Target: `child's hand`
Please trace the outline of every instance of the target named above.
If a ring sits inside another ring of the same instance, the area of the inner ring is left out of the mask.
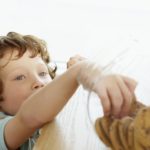
[[[102,76],[93,87],[93,89],[98,95],[100,97],[104,112],[105,115],[111,115],[117,117],[122,117],[128,114],[130,110],[131,103],[133,98],[134,92],[136,86],[136,82],[132,79],[124,76],[118,75],[105,75],[107,76]]]
[[[85,63],[83,69],[82,67],[78,78],[79,83],[81,83],[84,87],[97,93],[99,97],[100,97],[104,112],[105,115],[111,115],[115,117],[122,117],[128,114],[130,109],[130,107],[134,93],[134,92],[136,85],[136,81],[130,78],[124,76],[118,75],[105,75],[101,73],[101,68],[91,63]]]
[[[80,61],[87,59],[86,58],[79,55],[76,55],[72,57],[71,56],[68,62],[67,63],[67,68],[69,68]]]

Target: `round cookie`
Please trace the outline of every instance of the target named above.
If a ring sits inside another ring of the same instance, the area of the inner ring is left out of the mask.
[[[142,108],[138,113],[134,121],[135,130],[134,135],[135,146],[137,145],[135,144],[142,146],[140,147],[145,147],[146,149],[150,148],[150,107],[144,107],[146,108]]]
[[[125,116],[127,117],[122,118],[119,122],[118,128],[121,142],[124,148],[124,150],[129,150],[129,146],[127,140],[127,136],[128,126],[132,123],[133,119],[131,117]]]
[[[113,149],[114,150],[124,150],[123,147],[123,146],[120,140],[118,127],[119,123],[119,120],[117,119],[115,119],[112,124],[109,131],[109,134]]]
[[[109,139],[109,133],[110,127],[113,121],[113,119],[108,116],[105,116],[100,119],[101,125],[108,139]]]
[[[95,122],[95,128],[96,132],[98,135],[100,139],[106,146],[111,147],[112,147],[112,145],[109,139],[108,137],[107,139],[107,135],[105,133],[103,127],[102,129],[101,120],[100,122],[101,118],[98,118]]]
[[[133,150],[134,148],[134,122],[131,122],[129,125],[127,131],[128,129],[127,134],[127,139],[129,150]]]

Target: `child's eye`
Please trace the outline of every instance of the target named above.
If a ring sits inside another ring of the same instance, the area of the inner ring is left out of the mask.
[[[25,79],[25,76],[23,75],[19,75],[14,79],[17,80],[21,80]]]
[[[38,74],[41,76],[45,76],[49,73],[46,72],[42,72]]]

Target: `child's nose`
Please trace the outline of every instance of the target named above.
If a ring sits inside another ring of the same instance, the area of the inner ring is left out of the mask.
[[[32,88],[33,89],[38,89],[44,86],[44,83],[42,82],[43,81],[37,80],[33,83]]]

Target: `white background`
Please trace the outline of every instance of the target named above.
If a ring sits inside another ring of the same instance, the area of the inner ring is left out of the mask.
[[[76,54],[80,54],[91,59],[109,60],[115,56],[121,51],[128,49],[136,48],[149,51],[150,45],[150,4],[149,0],[52,0],[0,0],[0,34],[3,35],[10,31],[15,31],[24,34],[33,34],[38,36],[47,41],[50,53],[53,59],[53,60],[63,62],[68,60],[70,56]]]

